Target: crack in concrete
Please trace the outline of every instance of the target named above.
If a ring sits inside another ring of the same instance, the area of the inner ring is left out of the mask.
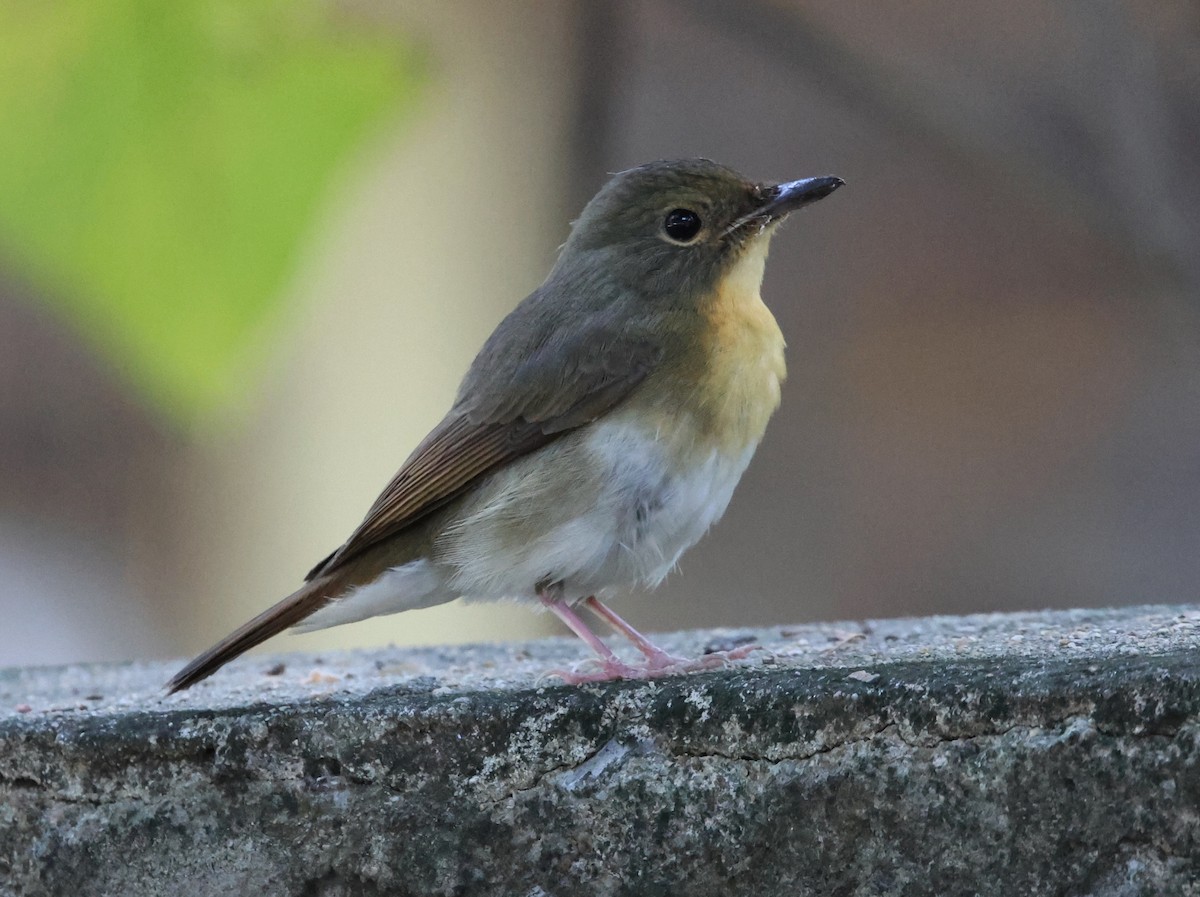
[[[541,790],[548,780],[583,770],[614,744],[624,749],[613,765],[619,767],[633,758],[658,753],[671,758],[720,759],[749,765],[803,762],[864,746],[883,738],[910,749],[935,751],[941,748],[985,741],[998,742],[1017,732],[1040,732],[1057,741],[1067,737],[1072,729],[1081,727],[1113,741],[1158,739],[1169,741],[1198,724],[1195,718],[1164,731],[1151,729],[1119,730],[1099,724],[1094,716],[1077,713],[1049,720],[1020,720],[996,729],[952,736],[936,736],[926,732],[915,738],[909,737],[900,721],[888,720],[862,734],[799,750],[777,749],[755,752],[722,750],[717,747],[690,747],[672,738],[629,738],[634,720],[618,716],[624,726],[614,727],[595,739],[593,747],[579,759],[548,765],[527,776],[513,775],[512,783],[528,777],[528,784],[505,789],[505,794],[481,802],[492,807]],[[105,793],[75,794],[29,776],[0,770],[0,793],[40,792],[58,803],[97,806],[124,801],[152,801],[156,797],[136,787],[116,787]],[[380,788],[396,795],[405,795],[409,789],[391,784],[385,777],[347,771],[335,777],[353,788]],[[507,750],[497,755],[499,767],[529,769],[529,758]],[[307,780],[304,775],[262,775],[258,769],[258,781],[284,786]],[[462,790],[494,790],[494,784],[481,784],[482,772],[461,780]],[[273,758],[275,767],[304,767],[305,756],[283,757],[277,754]],[[490,783],[502,783],[504,776],[488,779]],[[597,777],[608,770],[608,765],[597,772]]]

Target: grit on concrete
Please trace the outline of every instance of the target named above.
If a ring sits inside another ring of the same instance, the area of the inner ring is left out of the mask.
[[[244,658],[188,692],[167,698],[161,690],[173,663],[0,670],[0,891],[13,894],[560,895],[1061,895],[1069,897],[1200,894],[1200,607],[1160,607],[951,617],[672,634],[661,641],[678,654],[757,643],[749,659],[710,673],[577,687],[562,686],[549,672],[581,662],[584,648],[571,638],[512,644]]]

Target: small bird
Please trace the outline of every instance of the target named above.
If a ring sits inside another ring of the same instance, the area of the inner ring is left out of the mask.
[[[755,183],[719,163],[697,159],[648,163],[614,175],[583,209],[546,280],[499,324],[474,360],[447,415],[415,449],[345,543],[311,570],[304,585],[189,663],[166,685],[171,693],[194,685],[242,653],[289,627],[311,630],[451,601],[511,599],[547,607],[597,653],[598,670],[557,673],[570,683],[685,672],[722,662],[719,656],[690,661],[668,655],[599,600],[613,592],[657,585],[722,514],[778,406],[785,373],[783,335],[759,294],[768,247],[778,225],[789,213],[829,195],[845,182],[830,175],[774,184]],[[595,635],[577,612],[582,606],[627,637],[645,658],[643,665],[625,664]]]

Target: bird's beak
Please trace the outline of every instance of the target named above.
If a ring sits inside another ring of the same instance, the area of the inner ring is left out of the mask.
[[[845,183],[841,178],[833,176],[823,176],[782,183],[765,189],[764,194],[765,201],[757,208],[733,222],[726,230],[726,234],[732,233],[749,224],[754,224],[761,228],[781,219],[791,212],[826,197]]]
[[[767,202],[756,213],[770,220],[777,220],[797,209],[826,197],[845,184],[841,178],[833,176],[823,176],[798,180],[777,185],[769,190]]]

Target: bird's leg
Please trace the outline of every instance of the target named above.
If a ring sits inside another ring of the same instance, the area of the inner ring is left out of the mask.
[[[539,589],[538,596],[544,606],[548,608],[573,632],[592,648],[600,659],[601,669],[598,673],[577,673],[569,671],[553,671],[558,676],[569,684],[579,684],[592,681],[602,681],[623,678],[637,678],[645,676],[645,670],[622,662],[552,588]]]
[[[678,657],[663,650],[648,640],[620,616],[592,595],[584,603],[594,612],[627,637],[648,660],[644,674],[649,676],[715,669],[730,661],[741,660],[757,649],[757,646],[749,645],[722,652],[714,652],[693,660]]]
[[[644,636],[614,611],[606,606],[592,595],[583,602],[587,606],[616,630],[623,634],[646,658],[648,671],[657,671],[678,668],[689,663],[687,659],[674,656],[660,648]]]

